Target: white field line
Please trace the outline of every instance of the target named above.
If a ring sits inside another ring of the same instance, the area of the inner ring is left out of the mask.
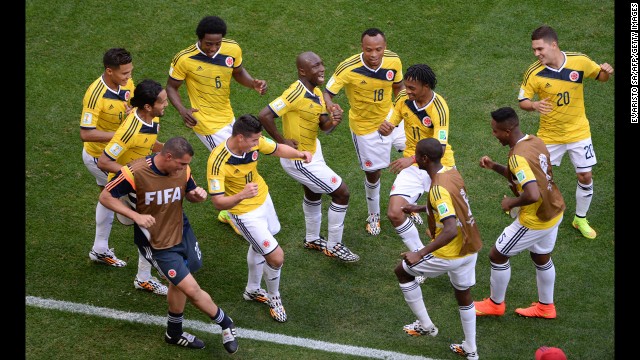
[[[369,358],[393,360],[436,360],[436,359],[383,350],[347,345],[338,344],[310,339],[279,334],[274,334],[261,331],[237,327],[237,337],[269,342],[286,345],[297,346],[317,350]],[[166,326],[166,317],[157,316],[144,313],[135,313],[88,305],[31,296],[26,296],[26,305],[88,315],[152,325]],[[215,334],[221,334],[221,328],[217,325],[212,323],[193,320],[184,320],[183,327]]]

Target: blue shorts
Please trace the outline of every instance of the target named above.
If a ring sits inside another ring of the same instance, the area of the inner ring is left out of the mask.
[[[147,238],[142,232],[138,226],[134,226],[134,240],[140,252],[158,271],[163,276],[170,281],[173,285],[178,285],[189,273],[194,273],[202,267],[202,256],[198,242],[187,218],[183,212],[183,229],[182,242],[170,248],[160,250],[152,248]]]

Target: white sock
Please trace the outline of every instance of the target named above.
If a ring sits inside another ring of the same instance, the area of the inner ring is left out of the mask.
[[[429,329],[434,326],[432,321],[429,316],[425,305],[423,299],[422,291],[419,285],[416,281],[411,281],[404,284],[399,284],[401,290],[404,296],[406,302],[414,314],[420,322],[425,329]]]
[[[247,253],[248,275],[246,289],[248,291],[259,289],[260,287],[263,274],[263,267],[266,262],[263,256],[255,251],[250,245]]]
[[[588,212],[593,195],[593,180],[590,184],[586,185],[579,182],[577,182],[576,195],[576,215],[580,217],[586,217],[587,212]]]
[[[114,216],[114,212],[107,208],[99,202],[97,203],[95,216],[96,224],[95,238],[94,239],[93,250],[99,253],[105,253],[109,248],[109,238],[113,220]]]
[[[341,205],[331,202],[328,211],[328,230],[327,247],[332,249],[337,243],[341,243],[342,241],[344,226],[344,221],[348,205]]]
[[[546,304],[552,304],[554,297],[554,287],[556,274],[555,267],[551,259],[550,259],[548,263],[542,266],[535,265],[536,267],[536,276],[538,291],[539,301]]]
[[[277,296],[280,296],[279,289],[281,271],[281,267],[279,268],[275,268],[271,266],[265,262],[264,270],[265,276],[265,280],[268,294],[270,299]]]
[[[469,348],[465,351],[475,352],[477,350],[476,339],[476,319],[475,306],[472,301],[471,305],[463,306],[459,306],[459,310],[461,322],[463,330],[465,337],[465,345]]]
[[[369,214],[379,214],[380,212],[379,197],[380,199],[380,179],[374,184],[369,183],[365,178],[364,184],[368,210]]]
[[[420,249],[424,246],[420,239],[418,230],[410,219],[406,218],[404,222],[399,226],[395,228],[396,233],[400,236],[403,242],[407,248],[411,251],[415,251]]]
[[[151,265],[145,258],[138,248],[139,259],[138,260],[138,271],[136,277],[138,280],[143,282],[151,279],[151,270],[152,266]]]
[[[306,229],[306,235],[305,237],[306,241],[312,241],[317,239],[320,237],[320,233],[322,218],[322,200],[314,201],[310,201],[304,196],[302,206],[305,219]]]
[[[490,261],[491,267],[490,284],[491,294],[491,298],[494,302],[498,303],[502,303],[505,299],[507,287],[509,283],[511,274],[510,262],[508,261],[504,264],[496,264]]]

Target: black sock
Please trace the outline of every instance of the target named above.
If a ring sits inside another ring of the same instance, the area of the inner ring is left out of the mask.
[[[167,329],[167,335],[172,338],[181,336],[183,332],[182,328],[183,320],[183,313],[175,314],[177,313],[168,312]]]
[[[232,319],[225,314],[223,310],[219,307],[218,306],[218,310],[215,316],[211,317],[212,320],[221,326],[222,329],[226,329],[230,327],[232,323]]]

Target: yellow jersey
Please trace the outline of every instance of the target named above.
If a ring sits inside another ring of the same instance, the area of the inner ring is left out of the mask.
[[[199,121],[192,129],[197,133],[203,135],[211,135],[232,122],[234,118],[233,111],[230,100],[230,91],[233,69],[242,65],[242,51],[240,47],[235,41],[223,38],[219,51],[214,56],[209,57],[200,50],[197,44],[192,45],[176,54],[172,60],[169,72],[169,76],[174,79],[185,82],[191,107],[200,110],[192,114]]]
[[[282,117],[284,138],[293,139],[298,142],[298,150],[303,151],[308,151],[314,154],[316,150],[316,140],[318,136],[319,128],[320,116],[324,114],[328,114],[322,93],[320,89],[316,87],[311,92],[299,80],[295,82],[277,98],[270,103],[269,107],[277,117]]]
[[[584,54],[572,52],[562,52],[565,58],[563,65],[558,69],[553,69],[544,65],[537,61],[530,66],[526,72],[520,88],[518,100],[522,101],[526,99],[533,101],[534,95],[538,94],[538,99],[550,98],[553,108],[549,114],[540,114],[540,122],[537,136],[547,144],[565,144],[580,141],[591,137],[589,121],[586,116],[584,101],[584,78],[597,78],[601,67]]]
[[[257,208],[263,204],[268,194],[268,186],[257,170],[259,153],[266,154],[271,154],[276,151],[277,145],[274,141],[261,135],[258,145],[246,153],[239,155],[234,154],[228,149],[226,141],[215,147],[209,156],[207,163],[207,175],[208,191],[211,196],[215,196],[223,194],[226,196],[231,196],[241,192],[244,188],[246,184],[252,182],[258,184],[258,195],[243,200],[228,211],[235,215],[241,215],[251,211]]]
[[[415,101],[409,100],[406,94],[406,90],[403,89],[397,96],[393,114],[389,121],[397,127],[403,119],[406,141],[406,147],[403,153],[404,157],[410,157],[414,155],[417,143],[422,139],[431,137],[437,139],[445,148],[441,163],[445,166],[455,166],[454,153],[449,142],[449,110],[446,102],[443,97],[434,92],[431,100],[423,108],[418,108]]]
[[[377,70],[367,67],[362,59],[362,53],[351,56],[339,64],[326,86],[326,91],[335,96],[344,87],[350,107],[348,114],[350,129],[357,135],[361,136],[377,131],[379,126],[385,119],[393,107],[393,84],[403,82],[402,64],[398,54],[385,49],[381,64]]]
[[[119,86],[118,91],[111,90],[100,76],[89,87],[84,95],[82,115],[80,122],[81,129],[95,129],[107,132],[115,132],[126,117],[126,105],[130,105],[130,99],[134,91],[135,87],[132,79],[129,79],[125,86]],[[84,142],[83,146],[88,154],[96,158],[99,158],[108,142]]]

